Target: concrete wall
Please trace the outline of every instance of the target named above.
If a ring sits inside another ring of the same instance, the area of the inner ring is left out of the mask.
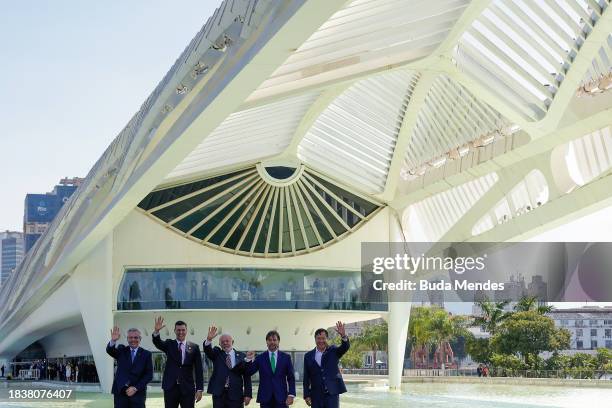
[[[389,210],[385,208],[355,232],[324,249],[295,257],[276,259],[265,259],[234,255],[204,246],[181,236],[136,209],[115,229],[113,240],[113,309],[116,310],[116,298],[124,271],[127,267],[144,266],[167,267],[200,267],[213,266],[236,267],[313,268],[356,271],[360,269],[361,241],[387,241],[389,237]],[[305,350],[314,347],[312,332],[318,328],[333,326],[336,321],[352,322],[380,317],[382,313],[374,312],[312,311],[298,310],[286,311],[226,310],[186,311],[128,311],[115,313],[115,321],[125,331],[129,326],[141,329],[144,339],[143,346],[151,348],[150,334],[153,329],[153,316],[160,314],[165,318],[169,332],[162,332],[162,337],[173,337],[172,328],[176,320],[185,320],[193,331],[190,335],[191,340],[201,343],[206,336],[209,325],[215,324],[234,336],[238,349],[262,349],[265,345],[265,332],[276,327],[281,335],[281,347],[290,350]]]
[[[4,339],[0,339],[0,359],[9,360],[13,359],[17,354],[34,342],[58,332],[67,328],[72,327],[82,322],[81,315],[75,293],[69,279],[45,300],[35,311],[31,313],[12,331]]]
[[[45,350],[47,358],[69,357],[91,355],[92,353],[84,326],[81,324],[58,331],[40,340],[39,341]]]
[[[281,337],[280,349],[289,351],[293,350],[302,351],[314,348],[314,331],[321,327],[326,328],[332,326],[339,320],[348,322],[372,319],[380,315],[375,312],[369,313],[333,311],[269,311],[245,310],[241,311],[221,310],[209,310],[205,311],[164,311],[157,313],[152,311],[144,312],[124,312],[115,314],[115,321],[122,330],[121,342],[125,344],[125,336],[128,328],[135,327],[141,330],[143,337],[143,347],[154,350],[151,339],[154,323],[154,315],[163,315],[167,326],[161,333],[162,338],[174,338],[173,325],[176,320],[184,320],[188,325],[188,339],[202,345],[210,325],[214,324],[224,332],[230,333],[235,338],[235,347],[240,350],[260,350],[265,349],[265,334],[270,330],[274,329],[278,330]]]

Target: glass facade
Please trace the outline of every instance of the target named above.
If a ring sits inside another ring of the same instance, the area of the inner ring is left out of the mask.
[[[362,292],[361,273],[344,271],[246,268],[219,268],[165,269],[130,269],[125,272],[118,295],[117,310],[188,309],[291,309],[387,311],[387,305],[383,300],[373,301]]]
[[[303,253],[314,248],[321,248],[327,243],[349,232],[380,208],[378,204],[357,196],[305,169],[303,174],[290,185],[278,187],[270,185],[259,177],[255,167],[221,176],[152,192],[139,203],[139,207],[150,215],[181,233],[201,243],[242,255],[254,256],[279,257]],[[279,178],[291,177],[290,169],[282,167],[266,168]]]
[[[23,235],[19,232],[14,232],[8,231],[0,234],[0,286],[6,283],[10,276],[22,261],[24,256],[24,248]]]
[[[46,230],[48,226],[55,218],[64,204],[76,190],[79,187],[75,185],[57,185],[51,193],[41,194],[27,194],[25,199],[24,208],[25,206],[24,216],[25,252],[27,253]]]

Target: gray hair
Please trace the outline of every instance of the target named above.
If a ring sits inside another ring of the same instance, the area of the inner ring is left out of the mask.
[[[139,329],[135,328],[131,328],[127,330],[128,335],[131,332],[137,332],[139,336],[140,337],[141,337],[141,333]]]
[[[231,338],[233,340],[234,340],[232,335],[229,333],[226,332],[222,333],[219,337],[219,341],[220,341],[222,337],[227,336]]]

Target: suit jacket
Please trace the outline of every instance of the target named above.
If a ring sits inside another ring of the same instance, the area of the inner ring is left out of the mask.
[[[229,395],[230,400],[241,400],[245,397],[252,397],[252,385],[250,375],[246,374],[243,366],[244,362],[245,354],[235,350],[235,366],[230,370],[227,366],[225,358],[226,354],[220,347],[212,347],[212,344],[207,345],[204,342],[204,351],[206,355],[213,363],[213,372],[208,384],[207,393],[216,396],[221,396],[225,388],[226,379],[229,375]]]
[[[330,345],[323,354],[320,367],[315,360],[316,348],[306,353],[304,357],[304,374],[303,378],[304,398],[310,397],[313,401],[321,401],[326,392],[331,395],[336,395],[346,392],[346,387],[339,369],[339,360],[349,349],[350,345],[348,339],[339,346]]]
[[[138,348],[133,364],[131,357],[131,348],[120,344],[111,347],[108,342],[106,350],[109,355],[117,360],[117,368],[112,387],[112,394],[119,394],[125,391],[123,390],[130,386],[134,386],[138,390],[136,395],[146,396],[147,384],[152,380],[153,374],[152,356],[151,352],[141,347]]]
[[[178,342],[174,339],[161,340],[160,336],[152,336],[153,343],[158,349],[166,354],[167,358],[162,380],[162,390],[168,390],[178,383],[184,392],[199,390],[203,390],[203,370],[201,353],[197,344],[187,341],[185,343],[185,360],[181,363],[181,354],[178,347]]]
[[[246,363],[246,371],[247,375],[252,375],[259,370],[259,386],[257,396],[257,403],[266,403],[271,401],[273,396],[275,401],[284,403],[288,395],[296,396],[295,378],[293,365],[290,355],[279,350],[277,353],[277,359],[275,372],[273,373],[270,359],[268,351],[261,353],[252,362]]]

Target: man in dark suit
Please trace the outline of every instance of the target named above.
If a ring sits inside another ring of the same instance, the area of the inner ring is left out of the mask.
[[[112,392],[114,396],[114,406],[117,408],[145,408],[147,385],[153,378],[152,353],[140,346],[141,336],[139,329],[129,329],[127,333],[128,347],[117,343],[120,336],[120,330],[116,325],[111,331],[111,339],[106,348],[107,353],[117,361],[117,367],[112,387]]]
[[[264,408],[287,408],[288,405],[292,405],[296,394],[294,370],[290,355],[279,350],[280,336],[277,331],[273,330],[266,333],[267,352],[259,354],[256,358],[253,351],[247,352],[246,367],[246,374],[252,375],[259,370],[259,386],[257,396],[257,402]]]
[[[213,408],[238,408],[249,404],[252,397],[252,387],[250,375],[246,375],[244,366],[245,354],[234,349],[233,346],[234,341],[229,334],[222,334],[219,339],[219,343],[220,347],[212,347],[212,341],[217,335],[218,329],[214,326],[210,326],[204,345],[204,349],[206,356],[213,362],[213,372],[209,381],[207,392],[213,396]]]
[[[159,331],[165,327],[163,317],[157,317],[152,335],[153,344],[161,351],[165,353],[167,358],[162,380],[162,388],[164,392],[164,398],[165,408],[177,408],[180,404],[181,408],[194,408],[194,402],[198,402],[202,399],[203,381],[202,357],[198,345],[190,341],[186,341],[187,327],[186,323],[182,321],[177,321],[174,328],[175,340],[161,340]]]
[[[304,398],[306,404],[315,408],[339,408],[339,395],[347,391],[341,374],[339,368],[339,359],[350,349],[349,340],[346,335],[343,323],[339,321],[336,324],[336,331],[341,336],[342,342],[340,346],[328,345],[328,331],[322,328],[315,331],[315,338],[316,348],[306,353],[304,357],[304,374],[303,378]]]

